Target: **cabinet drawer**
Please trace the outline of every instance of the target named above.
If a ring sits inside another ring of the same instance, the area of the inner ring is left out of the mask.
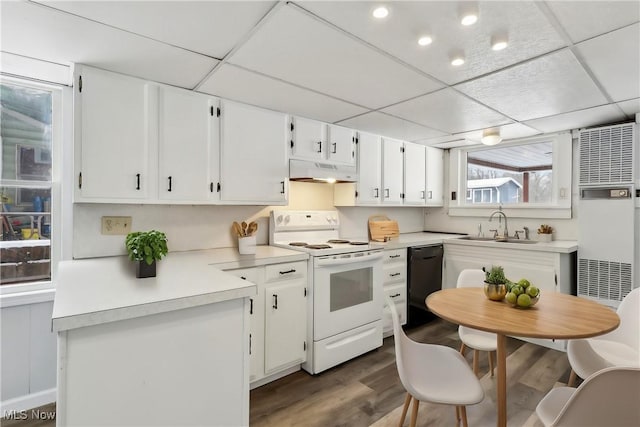
[[[402,281],[406,281],[406,264],[398,264],[400,265],[386,266],[383,269],[383,283],[392,283]]]
[[[306,273],[307,263],[304,261],[299,261],[297,262],[277,264],[265,266],[265,282],[271,282],[283,280],[288,280],[294,278],[302,278],[306,277]]]
[[[259,283],[259,272],[258,268],[246,268],[244,269],[225,270],[225,272],[242,279],[247,280],[255,284]]]
[[[389,285],[384,287],[383,291],[385,295],[390,297],[392,301],[393,301],[397,304],[401,302],[406,302],[406,297],[407,293],[406,284],[404,283],[398,283],[400,284]]]
[[[405,261],[406,259],[407,250],[404,247],[403,249],[387,250],[384,251],[384,262],[385,264]]]

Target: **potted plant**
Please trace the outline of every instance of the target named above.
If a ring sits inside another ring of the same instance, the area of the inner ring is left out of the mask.
[[[152,229],[151,231],[137,232],[130,233],[126,236],[125,245],[130,259],[137,262],[136,267],[136,278],[156,277],[156,261],[166,255],[168,251],[166,234]]]
[[[492,266],[491,271],[485,271],[485,284],[484,288],[485,294],[490,300],[501,301],[505,296],[507,292],[507,286],[508,280],[505,276],[503,267],[499,266]]]
[[[538,229],[537,231],[538,235],[538,240],[542,242],[551,242],[553,239],[552,232],[553,234],[553,228],[550,226],[546,224],[542,224]]]

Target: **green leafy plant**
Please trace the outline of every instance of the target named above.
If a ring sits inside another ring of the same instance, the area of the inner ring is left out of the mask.
[[[485,282],[491,284],[505,284],[509,282],[505,276],[503,267],[499,266],[493,266],[489,272],[485,271]]]
[[[166,255],[168,251],[166,234],[152,229],[151,231],[139,232],[134,232],[130,233],[126,236],[125,243],[129,258],[133,261],[145,261],[148,265],[152,264],[154,260],[159,260]]]

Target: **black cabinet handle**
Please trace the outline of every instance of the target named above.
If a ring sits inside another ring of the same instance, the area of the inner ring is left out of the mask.
[[[279,274],[282,275],[288,274],[296,272],[295,268],[290,270],[284,271],[280,271]]]
[[[335,143],[332,143],[332,152],[334,155],[337,151],[337,143],[333,142]]]
[[[383,197],[388,198],[390,197],[389,189],[385,189],[384,192],[385,190],[385,196]]]
[[[136,186],[136,190],[140,190],[140,179],[141,175],[139,174],[140,173],[136,174],[137,185]]]
[[[282,187],[281,190],[281,192],[279,193],[284,194],[285,192],[285,181],[282,181],[280,182]]]
[[[318,146],[318,151],[316,152],[321,153],[322,153],[322,141],[319,141],[317,142]]]
[[[374,191],[375,189],[375,194],[374,198],[379,198],[379,188],[375,188]]]
[[[390,255],[389,258],[398,258],[402,255],[399,254],[395,254],[397,255]]]
[[[274,303],[272,307],[274,309],[278,309],[278,298],[277,294],[273,294],[274,299]]]
[[[254,314],[253,313],[253,300],[254,299],[250,298],[250,315]]]
[[[249,334],[249,355],[253,354],[252,353],[252,334]]]
[[[168,192],[171,192],[172,190],[172,178],[170,175],[168,178]]]
[[[400,296],[401,294],[399,293],[397,293],[393,295],[390,295],[391,298],[395,298]]]
[[[395,277],[400,275],[402,273],[396,272],[398,273],[389,274],[390,277]]]

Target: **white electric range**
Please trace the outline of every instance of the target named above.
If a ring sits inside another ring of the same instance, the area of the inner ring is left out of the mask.
[[[309,274],[308,297],[308,342],[314,343],[308,347],[307,359],[302,368],[314,375],[382,345],[382,311],[383,307],[382,276],[382,249],[371,246],[366,240],[351,241],[339,238],[340,223],[337,211],[293,211],[275,210],[270,213],[270,245],[306,252],[310,255],[308,267]]]

